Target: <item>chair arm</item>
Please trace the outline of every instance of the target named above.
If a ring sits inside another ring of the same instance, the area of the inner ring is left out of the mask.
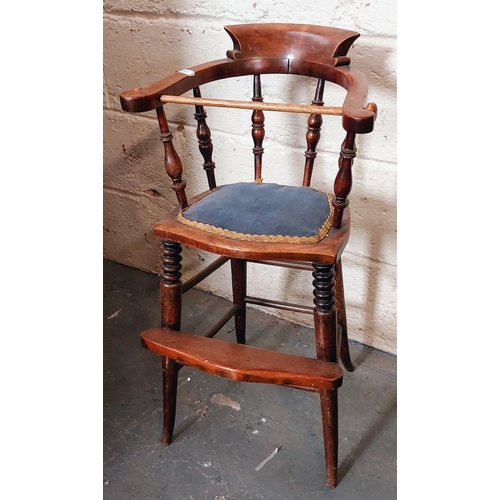
[[[373,130],[375,121],[377,116],[377,107],[375,103],[371,102],[365,105],[368,88],[366,77],[358,69],[347,67],[340,67],[335,69],[340,73],[341,77],[344,81],[341,85],[348,91],[343,104],[343,116],[342,120],[343,128],[347,131],[358,133],[368,133]]]
[[[139,88],[121,93],[120,98],[122,109],[129,112],[143,112],[158,108],[164,104],[160,99],[163,94],[180,95],[194,88],[215,80],[240,76],[248,74],[287,73],[288,59],[256,60],[236,61],[229,59],[221,59],[195,66],[186,71],[193,73],[192,77],[179,71],[145,88]]]
[[[356,133],[368,133],[373,130],[378,108],[373,102],[365,106],[368,85],[365,77],[359,70],[345,66],[333,66],[329,64],[325,64],[284,59],[260,59],[236,61],[229,59],[221,59],[202,64],[173,74],[145,88],[139,88],[121,93],[120,98],[122,109],[128,112],[146,112],[160,107],[165,103],[161,100],[162,95],[168,95],[179,96],[194,88],[215,80],[251,74],[261,74],[272,73],[314,75],[319,78],[339,84],[348,91],[342,107],[342,121],[343,127],[346,131]]]

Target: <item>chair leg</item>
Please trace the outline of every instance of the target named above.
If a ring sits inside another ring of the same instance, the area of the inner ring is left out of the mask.
[[[233,288],[233,303],[239,306],[239,310],[235,313],[235,329],[237,342],[241,344],[246,344],[246,305],[245,301],[247,290],[247,261],[240,259],[231,259],[232,286]]]
[[[351,359],[348,340],[347,319],[346,313],[344,291],[342,267],[341,258],[335,263],[335,302],[337,313],[337,321],[340,327],[340,335],[338,351],[340,359],[345,369],[350,372],[354,371],[355,368]]]
[[[313,270],[314,302],[315,306],[314,313],[314,320],[316,343],[317,358],[331,362],[337,362],[336,335],[336,317],[335,298],[332,290],[333,286],[334,264],[313,264],[314,272]]]
[[[162,367],[163,407],[163,427],[161,443],[163,445],[169,445],[172,441],[175,422],[176,406],[177,388],[179,365],[172,359],[161,356]]]
[[[180,331],[182,300],[181,263],[182,258],[181,253],[182,249],[181,244],[167,240],[161,240],[161,246],[162,254],[160,292],[161,316],[161,327],[173,330]],[[163,404],[163,423],[162,444],[167,445],[171,443],[175,421],[177,386],[179,365],[171,359],[162,356],[162,382]]]
[[[336,315],[335,300],[333,292],[333,284],[334,264],[313,264],[314,270],[313,274],[314,298],[315,309],[314,318],[317,358],[328,362],[337,362],[336,329]],[[338,403],[336,390],[320,390],[320,396],[325,455],[327,486],[334,488],[337,484],[338,450]]]
[[[323,434],[325,454],[326,474],[326,483],[328,487],[335,488],[338,483],[338,397],[337,390],[321,390],[320,395],[323,429]]]

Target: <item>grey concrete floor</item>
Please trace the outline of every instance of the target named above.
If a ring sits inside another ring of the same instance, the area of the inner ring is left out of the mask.
[[[173,443],[166,448],[160,444],[161,420],[161,380],[160,357],[141,347],[139,336],[144,329],[159,326],[158,276],[104,260],[104,444],[104,500],[148,499],[222,500],[245,499],[371,499],[388,500],[396,498],[396,357],[352,342],[351,353],[356,369],[353,373],[345,372],[343,385],[339,391],[339,451],[340,483],[334,491],[326,487],[320,410],[318,394],[278,386],[232,382],[185,367],[180,371],[176,423]],[[249,308],[247,338],[249,344],[315,357],[313,331]],[[230,303],[211,294],[194,289],[184,295],[183,330],[202,334]],[[234,340],[231,321],[216,337]],[[279,446],[278,452],[259,472],[254,469]]]

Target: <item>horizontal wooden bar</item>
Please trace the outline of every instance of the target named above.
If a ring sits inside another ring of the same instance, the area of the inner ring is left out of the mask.
[[[215,339],[207,339],[200,336],[182,332],[171,331],[157,328],[144,331],[141,335],[141,342],[144,347],[152,352],[162,355],[184,365],[204,371],[210,374],[237,381],[272,384],[317,389],[335,390],[342,385],[343,372],[338,364],[310,358]]]
[[[276,261],[268,260],[260,260],[262,261],[254,260],[250,260],[249,262],[260,264],[282,267],[295,269],[308,271],[312,272],[314,269],[311,263],[291,262]]]
[[[220,257],[193,277],[186,281],[182,286],[182,293],[186,292],[195,286],[202,281],[230,259],[227,257]]]
[[[159,100],[164,103],[187,104],[202,106],[207,106],[255,110],[288,112],[297,113],[315,113],[323,115],[327,115],[342,116],[342,107],[307,105],[280,103],[270,103],[254,101],[246,101],[219,99],[200,98],[185,96],[162,95]]]
[[[237,305],[233,305],[215,325],[203,336],[207,338],[211,338],[215,336],[220,330],[235,314],[240,307]]]
[[[262,306],[291,311],[301,313],[310,314],[314,314],[314,307],[310,306],[304,306],[299,304],[295,304],[278,301],[271,300],[257,297],[247,296],[244,301],[248,304],[260,305]]]

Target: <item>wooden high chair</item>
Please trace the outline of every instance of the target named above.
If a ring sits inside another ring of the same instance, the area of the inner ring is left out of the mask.
[[[352,184],[351,170],[356,153],[355,137],[373,131],[377,108],[372,102],[366,105],[367,83],[362,73],[351,67],[347,52],[359,33],[338,28],[293,24],[251,24],[225,27],[235,47],[227,52],[227,58],[205,63],[176,73],[147,87],[124,92],[120,96],[123,110],[130,112],[156,111],[165,153],[165,167],[179,206],[154,227],[154,233],[161,241],[161,327],[142,332],[142,346],[161,356],[163,376],[163,444],[170,445],[174,427],[178,371],[184,364],[231,380],[282,385],[319,392],[321,403],[327,486],[337,486],[338,443],[337,389],[341,386],[343,374],[339,361],[348,372],[354,370],[349,353],[342,273],[341,254],[348,241],[350,226],[348,199]],[[254,164],[254,182],[242,182],[218,186],[214,175],[213,147],[205,106],[251,109]],[[302,187],[263,182],[262,177],[264,115],[266,111],[310,114],[307,121],[305,162]],[[314,315],[317,360],[245,345],[246,304],[256,304]],[[183,332],[181,326],[182,295],[229,260],[232,268],[233,307],[203,336]],[[312,271],[314,307],[247,295],[247,261]],[[194,105],[198,141],[209,189],[188,198],[181,161],[174,148],[164,108],[169,103]],[[340,115],[345,132],[332,193],[315,190],[310,186],[322,122],[322,115]],[[268,74],[300,75],[316,80],[316,91],[311,105],[264,102],[260,80]],[[253,96],[251,101],[202,98],[201,86],[222,79],[229,86],[232,78],[253,75]],[[185,284],[181,281],[181,244],[216,254],[221,257]],[[348,90],[342,107],[326,106],[322,100],[326,81]],[[236,343],[211,338],[234,316]],[[183,94],[192,90],[192,97]]]

